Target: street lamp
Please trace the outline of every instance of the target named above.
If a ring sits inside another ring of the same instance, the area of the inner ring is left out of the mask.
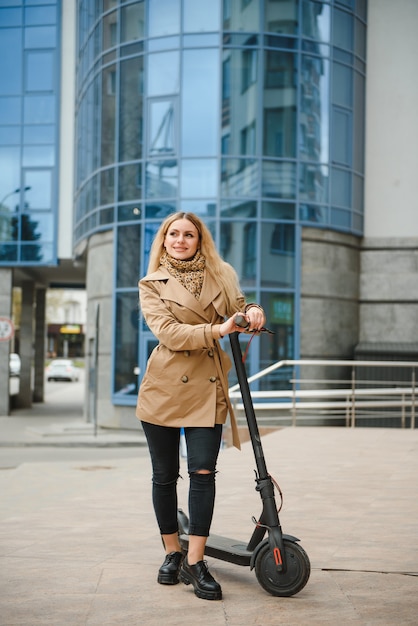
[[[26,186],[23,188],[18,188],[10,192],[4,196],[0,202],[0,206],[3,205],[4,201],[11,196],[20,192],[23,191],[25,192],[30,190],[31,188],[31,186]]]

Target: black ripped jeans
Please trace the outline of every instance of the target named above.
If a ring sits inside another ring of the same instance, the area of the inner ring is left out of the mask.
[[[189,534],[208,537],[213,515],[215,496],[215,481],[216,465],[222,437],[222,424],[217,424],[213,427],[189,427],[184,429],[186,438],[188,471],[190,480],[189,491]],[[157,521],[161,534],[171,534],[178,531],[177,510],[177,481],[179,476],[180,462],[179,458],[180,436],[180,428],[167,427],[141,422],[147,440],[151,458],[153,472],[152,481],[152,498]],[[211,473],[197,473],[201,470],[207,470]]]

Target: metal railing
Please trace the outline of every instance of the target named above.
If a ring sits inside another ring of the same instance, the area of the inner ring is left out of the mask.
[[[344,417],[346,426],[355,427],[357,418],[386,418],[395,416],[390,410],[397,410],[395,415],[400,418],[401,427],[405,429],[408,416],[411,430],[415,428],[416,399],[416,370],[418,362],[403,361],[308,360],[285,360],[277,362],[247,379],[250,384],[265,377],[275,371],[292,366],[293,376],[288,380],[292,388],[281,390],[251,391],[255,411],[259,420],[260,413],[268,411],[277,413],[277,420],[289,419],[290,413],[292,426],[297,426],[298,414],[306,412],[311,413],[311,419],[320,415],[322,419]],[[340,380],[334,379],[310,379],[296,378],[296,369],[305,366],[313,366],[337,368],[350,367],[351,379]],[[357,368],[402,368],[411,372],[407,381],[384,380],[365,380],[358,377]],[[239,388],[238,384],[229,387],[229,395],[236,411],[243,410]],[[301,385],[315,385],[314,389],[302,389]],[[339,388],[330,388],[338,383]],[[325,388],[317,388],[321,383]]]

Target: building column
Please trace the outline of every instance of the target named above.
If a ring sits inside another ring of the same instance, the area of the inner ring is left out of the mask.
[[[32,387],[31,383],[32,373],[32,353],[33,331],[33,305],[34,285],[32,281],[26,281],[22,283],[22,305],[21,316],[20,339],[21,372],[19,393],[16,398],[15,408],[28,408],[32,406]]]
[[[46,325],[45,321],[46,301],[46,288],[37,288],[35,294],[35,302],[36,306],[35,317],[35,330],[34,353],[34,381],[33,402],[44,402],[44,384],[45,374],[44,370],[45,366],[45,329]]]
[[[5,416],[9,415],[10,409],[9,386],[9,364],[10,342],[6,340],[0,342],[0,416]],[[0,317],[4,317],[10,319],[12,308],[12,270],[8,268],[0,269]]]

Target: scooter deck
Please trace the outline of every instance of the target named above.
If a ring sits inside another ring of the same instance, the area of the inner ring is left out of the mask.
[[[207,540],[205,550],[205,555],[221,560],[243,566],[250,566],[252,552],[247,550],[247,544],[241,541],[234,539],[217,535],[210,535]],[[189,536],[186,534],[180,534],[179,538],[182,548],[187,550],[189,540]]]

